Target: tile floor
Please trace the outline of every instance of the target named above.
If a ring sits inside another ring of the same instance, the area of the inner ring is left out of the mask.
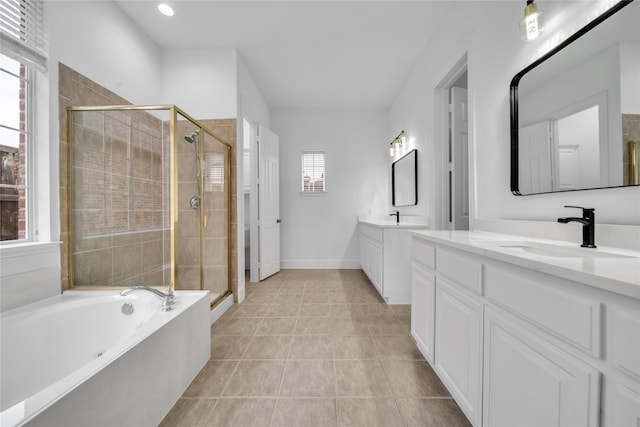
[[[162,422],[161,427],[180,426],[469,426],[468,421],[416,347],[410,335],[410,305],[386,305],[361,270],[284,270],[264,282],[246,284],[246,301],[232,307],[212,327],[212,355],[211,359]]]

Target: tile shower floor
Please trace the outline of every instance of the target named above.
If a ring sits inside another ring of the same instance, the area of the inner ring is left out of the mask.
[[[361,270],[284,270],[264,282],[246,284],[246,300],[232,307],[211,327],[212,357],[162,422],[161,426],[464,426],[470,425],[457,405],[416,347],[410,335],[410,305],[386,305]]]

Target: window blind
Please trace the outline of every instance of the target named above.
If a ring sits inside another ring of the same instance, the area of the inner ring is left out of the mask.
[[[302,192],[321,192],[326,191],[325,182],[325,156],[324,152],[304,152],[302,155]]]
[[[27,65],[33,66],[41,71],[45,71],[48,48],[48,41],[46,35],[44,21],[44,4],[42,0],[0,0],[0,52]]]
[[[224,154],[216,153],[205,153],[204,166],[204,180],[205,192],[224,192],[225,176],[225,158]]]

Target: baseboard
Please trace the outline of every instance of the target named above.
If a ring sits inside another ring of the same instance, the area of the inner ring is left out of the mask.
[[[281,269],[360,269],[361,267],[358,260],[281,260]]]

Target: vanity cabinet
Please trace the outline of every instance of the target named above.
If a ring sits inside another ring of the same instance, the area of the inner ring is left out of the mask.
[[[545,267],[528,260],[520,264],[508,262],[508,257],[483,255],[483,250],[465,250],[462,244],[447,245],[442,243],[443,238],[430,240],[431,236],[448,236],[447,232],[412,232],[411,281],[412,285],[411,334],[419,348],[472,424],[478,426],[640,426],[640,298],[617,293],[539,271]]]
[[[360,221],[358,228],[359,261],[362,269],[385,301],[390,304],[410,304],[411,298],[410,251],[411,239],[409,232],[409,223],[398,226],[394,223],[376,222],[371,223]],[[416,228],[425,228],[421,225],[415,225]]]

